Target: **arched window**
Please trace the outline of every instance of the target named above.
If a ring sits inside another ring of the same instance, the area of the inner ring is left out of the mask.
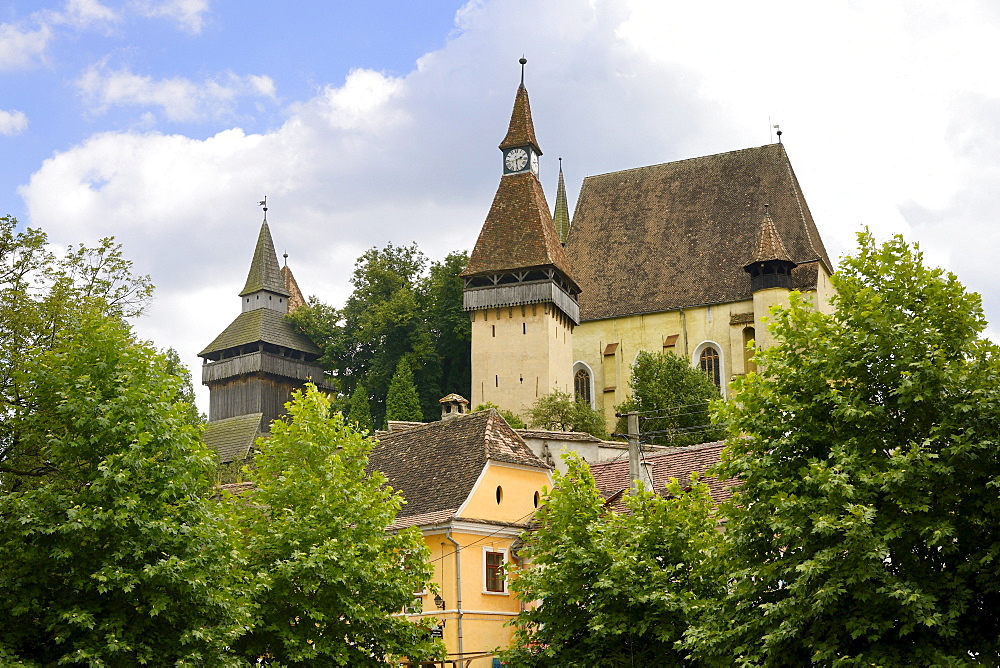
[[[583,400],[588,406],[591,405],[591,379],[589,371],[583,368],[579,368],[574,375],[574,386],[575,396],[577,400]]]
[[[707,346],[702,349],[699,358],[699,363],[700,367],[708,376],[717,387],[721,387],[721,369],[720,358],[718,350],[712,346]]]

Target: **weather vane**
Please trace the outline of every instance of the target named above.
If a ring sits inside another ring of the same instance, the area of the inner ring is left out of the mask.
[[[264,200],[260,201],[259,200],[259,205],[263,207],[264,217],[264,222],[267,222],[267,213],[268,209],[267,204],[267,197],[266,194]]]

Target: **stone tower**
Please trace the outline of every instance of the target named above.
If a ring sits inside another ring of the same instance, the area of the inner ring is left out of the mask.
[[[472,319],[472,406],[489,402],[523,415],[539,397],[556,389],[572,393],[573,329],[579,322],[578,289],[538,178],[538,160],[542,153],[535,136],[527,92],[523,80],[517,91],[508,132],[499,146],[502,153],[502,176],[491,207],[464,273],[464,307]]]
[[[755,341],[758,348],[767,348],[772,342],[770,333],[763,319],[768,317],[771,307],[776,305],[787,306],[792,285],[792,271],[797,265],[791,260],[769,211],[769,207],[765,204],[764,216],[759,233],[757,247],[751,260],[743,269],[750,274],[753,299]]]

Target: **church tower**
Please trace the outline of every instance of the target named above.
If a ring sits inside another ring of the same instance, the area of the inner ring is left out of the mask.
[[[755,340],[758,348],[765,348],[770,346],[772,339],[769,331],[762,319],[768,317],[771,307],[776,305],[787,306],[792,285],[791,271],[798,265],[791,260],[769,211],[769,206],[764,204],[764,216],[759,233],[757,246],[750,263],[744,266],[744,271],[750,274],[753,297],[753,304]]]
[[[465,283],[463,301],[472,321],[472,406],[488,402],[522,415],[542,396],[556,389],[572,394],[573,329],[579,322],[578,289],[538,177],[540,150],[534,131],[527,91],[523,82],[523,65],[527,62],[522,57],[522,81],[518,89],[507,134],[499,146],[502,153],[502,175],[495,197],[463,275]]]
[[[204,435],[205,443],[218,452],[223,462],[246,458],[257,434],[268,431],[272,421],[282,415],[291,391],[301,387],[309,380],[324,388],[323,370],[315,363],[322,353],[315,344],[297,331],[285,318],[290,303],[301,302],[301,295],[289,268],[280,270],[264,209],[265,219],[261,227],[246,283],[240,295],[242,313],[198,355],[204,359],[202,381],[210,390],[209,422]]]

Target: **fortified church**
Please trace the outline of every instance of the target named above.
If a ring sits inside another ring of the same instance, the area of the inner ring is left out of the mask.
[[[704,371],[725,395],[728,381],[753,369],[748,343],[766,347],[770,342],[763,321],[772,305],[786,303],[792,289],[811,294],[817,309],[829,308],[831,263],[781,143],[585,178],[571,220],[561,168],[554,214],[550,212],[538,175],[542,152],[534,130],[523,71],[508,130],[499,147],[502,153],[500,183],[463,276],[464,306],[472,322],[472,405],[489,402],[522,415],[539,397],[555,389],[577,394],[612,420],[615,406],[629,396],[630,367],[639,351],[672,351]],[[417,592],[406,615],[440,620],[433,632],[444,638],[451,666],[491,666],[495,649],[510,642],[510,621],[524,605],[508,592],[503,567],[518,560],[519,535],[528,527],[562,451],[575,450],[589,462],[604,498],[613,508],[632,481],[623,443],[601,441],[587,434],[511,429],[495,409],[469,414],[467,399],[452,394],[442,399],[442,421],[429,423],[392,423],[381,433],[369,460],[407,500],[393,528],[418,526],[432,555],[437,593]],[[265,213],[236,319],[202,351],[204,383],[210,387],[210,415],[204,438],[224,462],[245,459],[282,410],[290,392],[310,379],[323,387],[318,348],[283,317],[304,301],[290,269],[279,267]],[[641,479],[658,490],[672,477],[683,479],[718,462],[721,442],[645,454]],[[707,480],[717,501],[729,494],[719,481]]]

